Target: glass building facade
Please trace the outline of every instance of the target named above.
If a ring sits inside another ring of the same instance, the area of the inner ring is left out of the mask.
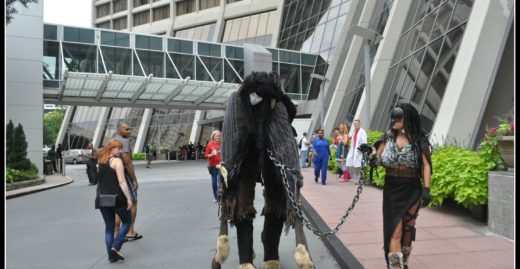
[[[275,10],[270,12],[267,12],[226,20],[222,43],[240,44],[247,43],[251,43],[266,46],[270,46],[271,44],[272,38],[275,33],[275,23],[277,19]]]
[[[192,81],[205,81],[215,83],[222,80],[226,83],[240,83],[244,76],[244,48],[238,45],[193,41],[169,37],[138,34],[99,29],[89,29],[45,24],[44,28],[43,81],[45,92],[49,97],[49,92],[59,93],[64,81],[64,71],[72,72],[100,74],[127,75],[129,79],[113,79],[106,82],[106,89],[99,95],[104,79],[87,80],[83,82],[72,79],[67,80],[67,89],[59,94],[64,97],[80,97],[91,98],[85,102],[95,102],[94,98],[112,98],[128,100],[138,97],[138,102],[166,100],[176,86],[166,87],[157,83],[150,83],[143,88],[143,81],[132,81],[130,76],[143,78],[153,74],[153,78],[183,79],[190,77]],[[315,70],[319,56],[306,53],[268,48],[272,52],[273,69],[280,74],[283,89],[295,100],[305,100],[310,83],[308,78]],[[158,145],[175,149],[180,145],[188,143],[195,115],[195,110],[171,109],[153,109],[149,126],[146,132],[146,142],[152,141]],[[72,116],[65,135],[66,148],[85,148],[93,138],[101,113],[99,107],[72,106]],[[128,107],[109,107],[107,123],[98,148],[115,134],[118,122],[125,121],[135,128],[132,133],[135,137],[140,131],[144,108],[137,108],[128,103]],[[207,88],[194,85],[186,85],[171,100],[182,102],[194,102],[201,97]],[[211,103],[223,103],[228,99],[222,95],[227,89],[218,89],[216,93],[204,101]],[[203,133],[210,132],[204,128]]]
[[[458,51],[472,7],[473,1],[467,0],[425,0],[413,2],[412,9],[406,21],[404,30],[400,38],[397,50],[384,85],[383,91],[372,121],[371,128],[382,130],[387,129],[389,122],[389,111],[399,102],[409,102],[415,106],[420,113],[423,130],[427,133],[431,131],[445,91]]]

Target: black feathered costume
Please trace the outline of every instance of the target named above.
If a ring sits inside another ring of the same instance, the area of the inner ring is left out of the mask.
[[[223,123],[221,153],[222,187],[223,201],[221,207],[221,228],[216,254],[212,262],[212,269],[220,268],[229,253],[227,233],[227,221],[236,226],[240,264],[240,268],[253,268],[252,261],[254,257],[253,244],[253,220],[257,212],[254,206],[255,186],[258,181],[264,185],[264,193],[265,205],[262,213],[265,217],[262,239],[264,247],[264,268],[280,268],[278,252],[278,247],[284,223],[288,227],[296,227],[300,250],[294,255],[305,256],[296,258],[300,268],[314,268],[307,249],[301,223],[291,209],[283,183],[279,168],[275,167],[268,155],[268,149],[272,152],[275,159],[287,166],[288,182],[297,197],[303,181],[299,169],[298,151],[291,124],[296,112],[296,107],[279,86],[277,76],[266,72],[254,72],[246,77],[240,88],[229,97]]]

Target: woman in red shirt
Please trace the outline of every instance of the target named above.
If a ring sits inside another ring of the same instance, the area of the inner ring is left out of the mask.
[[[211,175],[212,179],[212,186],[214,198],[213,203],[216,203],[220,197],[218,192],[219,186],[219,182],[220,170],[217,166],[220,162],[221,132],[217,130],[212,132],[211,136],[211,140],[208,144],[206,148],[205,157],[209,159],[208,169]]]

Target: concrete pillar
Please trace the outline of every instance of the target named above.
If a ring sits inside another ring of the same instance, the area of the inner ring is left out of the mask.
[[[102,146],[101,144],[103,139],[102,134],[106,127],[106,123],[110,109],[110,108],[106,107],[102,107],[99,116],[94,133],[92,141],[94,148],[98,148]]]
[[[486,107],[487,103],[500,62],[501,54],[506,42],[510,24],[514,16],[514,1],[499,1],[477,0],[473,4],[471,14],[466,25],[466,29],[444,94],[430,137],[432,143],[439,144],[446,142],[458,141],[464,144],[470,144],[477,133],[479,124]],[[514,91],[514,87],[509,90]]]
[[[372,64],[371,72],[370,117],[372,120],[375,111],[379,103],[382,92],[389,70],[389,68],[395,55],[401,34],[412,5],[412,0],[400,0],[395,1],[390,11],[386,26],[383,35],[383,39],[380,43]],[[366,110],[365,99],[365,92],[363,92],[357,109],[354,117],[360,119],[362,125],[367,129],[371,126],[371,122],[367,122],[365,108]]]
[[[364,38],[357,36],[353,36],[351,45],[344,65],[335,90],[327,112],[325,117],[324,130],[325,134],[331,134],[334,127],[338,125],[344,116],[344,113],[340,113],[342,109],[346,106],[345,103],[348,98],[347,94],[349,94],[347,87],[352,79],[359,79],[356,77],[351,77],[359,66],[354,65],[358,61],[358,57],[363,57],[363,46]],[[359,20],[359,26],[367,28],[370,21],[374,13],[377,2],[375,1],[366,1]]]
[[[276,11],[277,17],[276,15],[277,20],[274,27],[275,30],[272,36],[272,38],[270,46],[274,48],[278,47],[278,42],[279,34],[282,26],[282,20],[284,12],[284,5],[285,1],[278,1],[276,9]]]
[[[259,71],[272,72],[272,57],[271,53],[264,47],[260,45],[244,43],[244,77],[248,76],[253,71]]]
[[[352,65],[345,60],[349,51],[350,46],[352,42],[352,36],[348,35],[348,31],[352,25],[358,24],[359,17],[363,8],[363,1],[357,0],[352,0],[349,9],[344,26],[340,34],[339,42],[336,47],[332,61],[325,76],[330,81],[324,85],[325,95],[325,105],[330,104],[331,100],[333,97],[337,87],[339,84],[340,77],[343,69],[346,65]],[[317,129],[320,122],[320,110],[321,102],[308,101],[307,105],[311,106],[314,105],[314,109],[312,109],[311,124],[310,122],[308,133],[311,134]],[[327,135],[330,133],[324,133]]]
[[[147,131],[150,123],[151,117],[153,113],[153,109],[147,108],[144,112],[137,137],[136,142],[133,148],[133,153],[139,153],[143,147],[145,142]]]
[[[195,145],[198,140],[200,136],[200,134],[202,130],[202,126],[201,126],[198,124],[199,120],[203,119],[205,112],[203,111],[197,110],[195,113],[195,114],[190,135],[189,141],[192,141]]]
[[[20,123],[23,127],[27,143],[27,157],[38,169],[39,176],[43,176],[43,106],[44,106],[42,93],[43,85],[42,78],[43,44],[43,1],[36,3],[30,3],[25,7],[17,1],[12,6],[17,10],[9,24],[5,26],[5,67],[5,103],[5,124],[12,120],[15,127]]]
[[[59,144],[63,144],[64,136],[65,138],[65,133],[67,132],[69,124],[70,123],[72,119],[72,115],[76,107],[74,106],[67,106],[61,126],[56,139],[55,146],[57,149],[58,145]]]

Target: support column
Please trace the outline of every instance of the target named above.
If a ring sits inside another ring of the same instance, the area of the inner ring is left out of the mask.
[[[143,147],[145,142],[147,131],[150,123],[151,117],[153,113],[153,109],[147,108],[144,112],[142,120],[140,124],[139,132],[136,139],[136,142],[133,148],[133,153],[139,153]]]
[[[97,124],[95,129],[94,134],[92,141],[94,148],[100,148],[103,138],[101,137],[106,127],[106,120],[107,120],[110,109],[109,107],[102,107],[100,113]]]
[[[430,139],[433,144],[441,144],[454,141],[471,144],[477,134],[480,121],[485,111],[490,93],[492,89],[497,70],[500,64],[501,56],[514,15],[514,1],[499,1],[477,0],[473,3],[472,11],[467,23],[466,28],[443,98],[432,130]],[[513,86],[509,91],[514,91]]]
[[[200,136],[200,134],[202,130],[201,126],[198,123],[200,119],[204,117],[205,113],[204,111],[197,110],[195,114],[194,118],[190,135],[189,141],[192,141],[195,145],[198,140]]]
[[[346,106],[345,103],[348,98],[347,87],[352,79],[359,79],[352,77],[358,66],[354,66],[359,57],[363,57],[363,46],[364,38],[357,36],[353,36],[350,48],[341,72],[337,86],[334,92],[327,112],[325,118],[324,130],[325,134],[332,134],[333,127],[338,126],[345,114],[340,111]],[[359,20],[359,26],[367,28],[370,21],[374,13],[377,2],[375,1],[366,1]]]
[[[352,42],[352,36],[348,35],[348,31],[352,25],[358,23],[360,14],[364,4],[359,0],[352,0],[349,9],[347,17],[343,28],[340,34],[339,42],[336,47],[332,61],[325,76],[330,81],[324,86],[325,94],[325,104],[329,104],[333,98],[336,91],[337,85],[340,85],[339,80],[343,70],[348,62],[345,60],[349,51],[350,46]],[[308,131],[310,135],[318,128],[320,111],[319,107],[322,102],[318,102],[308,101],[309,105],[313,102],[314,107],[311,118],[311,122]],[[327,135],[332,133],[324,132]],[[325,128],[322,125],[321,128]]]
[[[74,106],[67,106],[61,126],[56,139],[55,146],[57,149],[58,145],[59,144],[63,144],[63,141],[68,128],[69,124],[72,119],[72,115],[76,107]]]
[[[404,26],[412,5],[412,0],[396,0],[394,3],[390,11],[386,26],[384,31],[382,40],[375,55],[370,72],[371,77],[370,81],[371,85],[370,102],[370,119],[373,119],[373,115],[377,108],[389,70],[391,64],[398,46],[400,37]],[[368,122],[366,118],[367,113],[365,103],[365,92],[363,92],[359,102],[359,104],[355,114],[355,118],[359,118],[363,126],[367,129],[371,126],[371,122]]]

